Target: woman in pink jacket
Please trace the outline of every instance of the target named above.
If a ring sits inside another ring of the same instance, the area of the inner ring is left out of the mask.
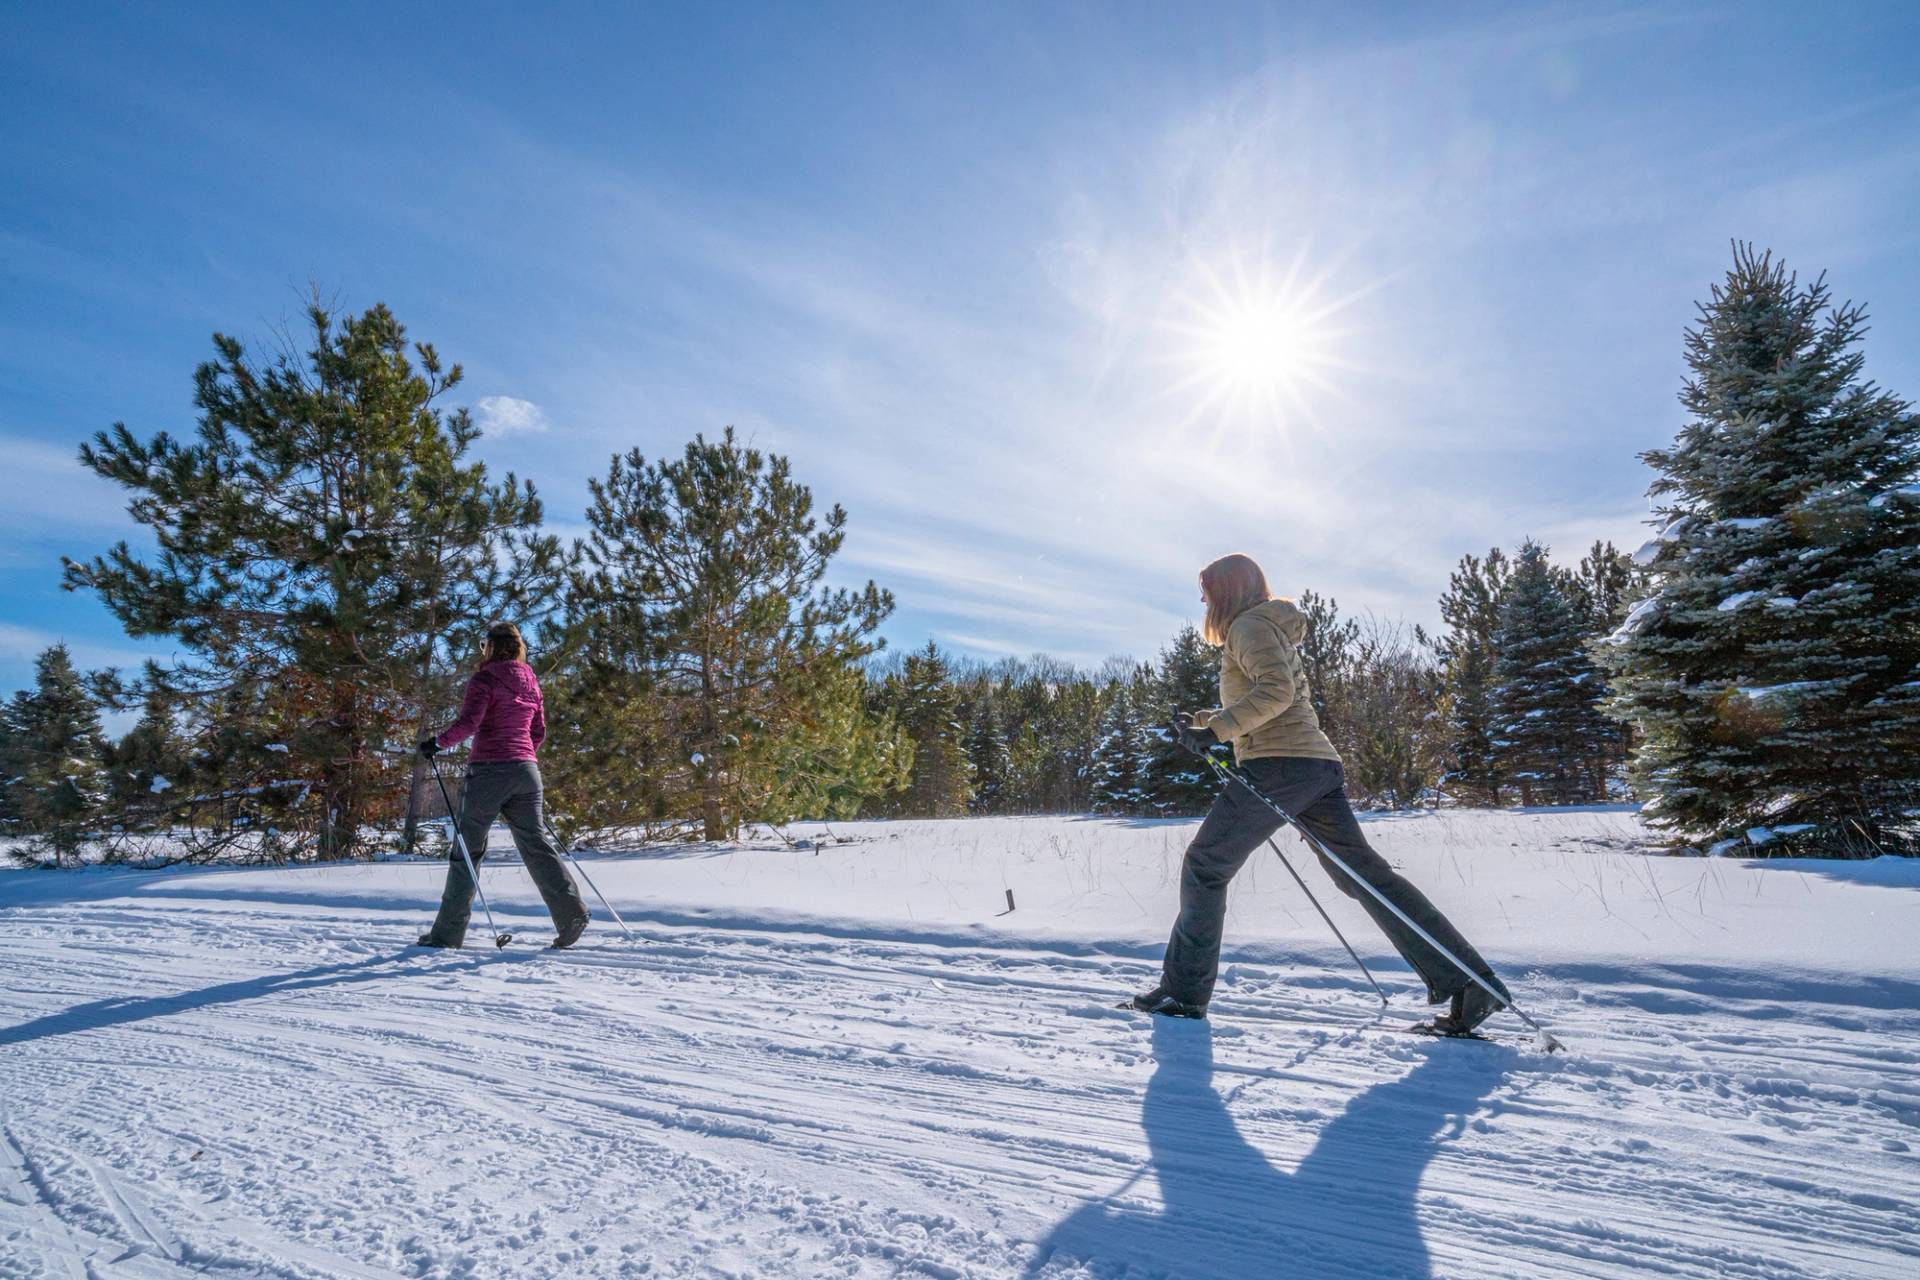
[[[476,865],[485,855],[489,830],[497,817],[504,817],[526,868],[556,923],[555,949],[569,947],[579,939],[590,916],[555,847],[544,831],[542,781],[535,752],[546,734],[542,696],[536,676],[527,662],[525,642],[515,624],[500,622],[489,629],[480,667],[467,683],[458,718],[448,729],[419,743],[420,753],[428,758],[473,737],[457,820],[461,835]],[[475,887],[464,861],[456,855],[451,860],[437,920],[418,945],[457,948],[464,944]]]

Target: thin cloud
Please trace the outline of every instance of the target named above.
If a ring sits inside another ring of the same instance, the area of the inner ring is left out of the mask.
[[[0,455],[8,474],[7,500],[10,520],[15,529],[54,532],[115,530],[131,532],[133,528],[126,514],[129,492],[85,468],[78,459],[78,441],[70,447],[11,435],[0,435]]]
[[[75,664],[83,669],[140,667],[148,658],[165,656],[162,649],[143,650],[122,646],[102,644],[84,639],[71,639],[56,633],[0,621],[0,658],[29,664],[43,652],[57,643],[66,643]]]
[[[474,416],[484,435],[495,439],[516,434],[538,434],[548,432],[550,424],[540,406],[530,401],[514,397],[497,395],[480,398],[474,405]]]

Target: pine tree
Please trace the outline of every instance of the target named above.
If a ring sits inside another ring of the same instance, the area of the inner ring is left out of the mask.
[[[995,706],[995,689],[990,683],[984,682],[975,700],[966,747],[966,753],[973,780],[973,797],[969,808],[977,814],[1004,813],[1013,769],[1010,748]]]
[[[1101,724],[1101,735],[1092,757],[1090,793],[1094,812],[1137,814],[1147,811],[1150,798],[1148,767],[1150,744],[1134,690],[1128,684],[1115,685]]]
[[[1219,648],[1206,643],[1195,627],[1184,626],[1160,655],[1155,675],[1153,705],[1145,719],[1148,736],[1147,784],[1152,811],[1169,817],[1204,813],[1219,791],[1219,777],[1180,745],[1165,723],[1176,715],[1210,708],[1218,704]]]
[[[568,614],[602,683],[628,685],[617,698],[628,706],[655,698],[678,719],[689,779],[706,839],[722,840],[753,813],[770,780],[755,773],[770,744],[784,738],[822,690],[879,648],[877,628],[893,609],[893,597],[870,582],[858,591],[828,589],[819,585],[845,538],[846,511],[837,505],[816,519],[811,490],[793,479],[788,459],[741,446],[730,426],[718,442],[697,435],[679,460],[649,463],[638,450],[614,458],[606,478],[591,480],[590,533],[570,589]]]
[[[1295,602],[1307,617],[1307,628],[1298,648],[1308,688],[1307,692],[1322,729],[1334,746],[1345,756],[1356,743],[1359,728],[1354,724],[1348,686],[1358,631],[1358,620],[1340,618],[1337,601],[1306,589]]]
[[[1042,781],[1047,772],[1045,747],[1032,721],[1021,721],[1009,741],[1009,774],[1004,805],[1007,812],[1033,813],[1045,811]]]
[[[1607,637],[1619,627],[1645,588],[1642,575],[1630,556],[1605,541],[1596,541],[1573,574],[1572,584],[1587,615],[1586,631],[1588,652],[1598,654]],[[1632,726],[1608,717],[1609,731],[1601,737],[1602,758],[1595,767],[1609,785],[1624,778],[1633,743]],[[1605,714],[1613,693],[1603,663],[1597,655],[1592,683],[1593,703]]]
[[[958,691],[951,681],[948,660],[931,640],[925,649],[906,658],[897,688],[898,723],[912,741],[911,780],[898,801],[902,816],[934,818],[963,815],[971,792],[967,757],[962,745],[962,729],[958,719]]]
[[[1078,672],[1057,685],[1056,692],[1048,706],[1047,768],[1045,772],[1046,808],[1050,812],[1086,813],[1093,807],[1094,756],[1101,737],[1102,696],[1098,684]]]
[[[127,828],[146,828],[162,823],[175,794],[184,795],[190,790],[192,771],[188,745],[179,732],[174,703],[159,690],[149,690],[144,699],[141,717],[127,734],[106,749],[103,759],[108,773],[109,806],[115,823]]]
[[[799,708],[783,735],[758,739],[766,748],[765,768],[750,769],[752,776],[767,778],[766,791],[753,810],[760,821],[779,824],[798,819],[837,820],[855,818],[863,808],[905,788],[910,781],[914,756],[911,741],[887,712],[870,713],[866,705],[864,673],[857,667],[844,666],[818,683],[809,702]]]
[[[541,751],[548,813],[557,830],[569,840],[607,836],[653,840],[683,834],[701,810],[688,744],[691,720],[685,697],[661,685],[651,657],[632,648],[632,635],[602,613],[569,617],[556,663],[541,670],[549,738]]]
[[[1432,645],[1421,629],[1369,616],[1356,620],[1344,682],[1344,700],[1348,713],[1347,743],[1341,748],[1350,792],[1364,804],[1407,808],[1427,797],[1436,779],[1443,750],[1438,724],[1440,674],[1431,657]]]
[[[1494,760],[1502,774],[1520,786],[1523,802],[1575,803],[1604,795],[1604,779],[1594,773],[1611,730],[1595,704],[1598,676],[1586,648],[1589,613],[1567,574],[1547,561],[1547,549],[1529,539],[1522,544],[1504,591],[1494,638],[1495,658],[1491,696]]]
[[[142,443],[121,423],[81,448],[82,463],[132,492],[129,513],[154,533],[161,555],[148,561],[123,544],[87,562],[66,561],[66,587],[93,590],[133,635],[172,635],[187,657],[150,678],[205,733],[216,723],[287,751],[275,772],[304,781],[314,800],[304,818],[320,858],[348,857],[359,849],[389,802],[397,808],[404,788],[377,748],[411,740],[446,709],[481,628],[495,616],[535,616],[558,584],[556,542],[537,533],[542,511],[530,485],[489,481],[484,465],[465,458],[480,432],[464,409],[445,414],[435,403],[461,379],[459,366],[445,367],[430,344],[409,347],[403,327],[384,306],[340,317],[317,303],[308,310],[312,347],[257,363],[236,339],[215,334],[216,357],[196,372],[197,439],[190,443],[163,432]],[[244,703],[253,721],[238,726],[230,693],[244,686],[257,696]],[[207,780],[234,791],[246,778]]]
[[[1630,556],[1614,547],[1611,542],[1596,540],[1575,571],[1572,582],[1579,603],[1588,616],[1587,631],[1597,638],[1610,634],[1624,619],[1634,596],[1639,578]]]
[[[1920,770],[1920,422],[1910,404],[1862,379],[1865,311],[1851,302],[1834,306],[1823,277],[1805,286],[1770,256],[1737,244],[1732,267],[1685,336],[1690,375],[1680,397],[1689,417],[1672,446],[1642,455],[1660,473],[1651,490],[1666,527],[1636,558],[1650,568],[1650,589],[1606,649],[1615,692],[1612,711],[1636,725],[1635,775],[1654,819],[1688,835],[1710,837],[1756,828],[1787,828],[1797,844],[1834,854],[1916,849]]]
[[[1494,635],[1510,568],[1506,555],[1496,546],[1483,558],[1465,555],[1451,576],[1448,590],[1439,598],[1441,617],[1449,629],[1436,648],[1442,665],[1439,713],[1445,743],[1443,781],[1461,797],[1498,805],[1502,781],[1494,741],[1492,696],[1495,655]]]
[[[107,777],[102,761],[104,745],[97,704],[63,644],[55,644],[36,658],[34,689],[16,693],[6,708],[6,758],[2,766],[8,810],[26,839],[14,849],[15,858],[31,865],[77,865],[82,847],[93,837],[107,798]]]

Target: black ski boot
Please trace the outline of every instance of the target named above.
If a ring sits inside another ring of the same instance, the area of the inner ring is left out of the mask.
[[[1163,986],[1156,986],[1152,990],[1136,995],[1126,1002],[1121,1007],[1164,1016],[1203,1020],[1207,1017],[1206,1006],[1188,1003],[1180,1000],[1168,993]]]
[[[561,927],[557,928],[555,939],[550,945],[550,949],[566,949],[575,944],[585,931],[590,919],[588,914],[583,914]]]
[[[1506,1007],[1506,1003],[1496,999],[1476,983],[1452,996],[1448,1013],[1435,1018],[1432,1025],[1437,1034],[1453,1036],[1466,1036],[1475,1034],[1477,1027],[1494,1013]],[[1488,982],[1505,996],[1506,990],[1497,978],[1488,978]]]
[[[439,949],[460,949],[463,944],[457,941],[449,942],[437,938],[431,933],[420,935],[415,945],[426,948]]]

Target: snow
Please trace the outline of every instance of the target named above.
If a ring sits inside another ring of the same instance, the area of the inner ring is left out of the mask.
[[[1755,846],[1764,845],[1779,837],[1799,834],[1816,829],[1815,824],[1805,823],[1798,823],[1767,827],[1757,827],[1749,829],[1745,833],[1749,843]]]
[[[150,792],[156,794],[164,792],[172,787],[171,781],[162,775],[156,774],[150,784]]]
[[[1751,531],[1761,529],[1776,523],[1775,517],[1750,517],[1746,518],[1730,518],[1717,521],[1717,526],[1740,531]]]
[[[1434,1042],[1388,1030],[1424,1012],[1414,978],[1290,835],[1279,843],[1395,999],[1381,1018],[1352,962],[1263,849],[1233,886],[1221,983],[1209,1023],[1151,1020],[1110,1006],[1151,982],[1179,894],[1179,856],[1196,823],[1072,818],[834,824],[851,842],[699,844],[587,858],[588,871],[644,940],[629,945],[604,917],[574,951],[544,952],[545,913],[501,830],[481,874],[513,945],[443,954],[403,948],[427,921],[444,869],[431,861],[137,873],[0,871],[0,1276],[533,1277],[1270,1277],[1910,1277],[1920,1250],[1920,859],[1850,863],[1649,857],[1637,814],[1616,806],[1577,812],[1435,811],[1369,816],[1368,838],[1458,921],[1571,1054],[1543,1055],[1511,1016],[1493,1021],[1500,1044]]]
[[[1920,500],[1920,485],[1911,485],[1881,493],[1868,501],[1869,508],[1878,509],[1886,506],[1889,500],[1893,498],[1902,498],[1912,500]]]
[[[1822,681],[1796,681],[1767,686],[1734,686],[1734,691],[1752,701],[1763,701],[1771,698],[1796,696],[1815,690],[1831,687],[1832,682]]]
[[[1760,597],[1763,593],[1759,591],[1749,591],[1736,592],[1722,600],[1717,607],[1718,611],[1725,612],[1734,611],[1753,600]]]
[[[1657,608],[1660,600],[1656,597],[1648,597],[1635,605],[1617,629],[1607,637],[1604,643],[1613,644],[1624,643],[1639,631]]]
[[[286,744],[280,743],[270,743],[265,745],[264,749],[270,751],[280,753],[289,753],[289,748]]]
[[[1634,553],[1633,561],[1637,566],[1646,567],[1652,565],[1657,559],[1663,546],[1677,540],[1694,522],[1694,516],[1684,515],[1669,521],[1665,526]]]

